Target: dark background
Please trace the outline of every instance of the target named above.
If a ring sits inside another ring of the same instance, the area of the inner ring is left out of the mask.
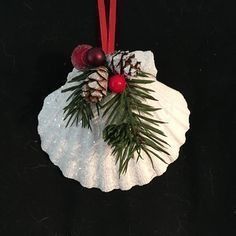
[[[84,43],[100,46],[96,4],[95,0],[46,1],[26,0],[0,0],[0,123],[1,127],[0,138],[1,145],[0,184],[0,236],[59,235],[104,236],[108,235],[129,236],[195,236],[236,235],[234,221],[236,216],[234,163],[233,146],[235,142],[234,132],[236,116],[233,103],[235,98],[235,38],[235,12],[234,1],[200,0],[196,1],[184,0],[175,1],[163,0],[150,1],[136,0],[119,0],[119,13],[117,29],[117,48],[133,50],[153,50],[159,71],[158,80],[183,93],[191,111],[191,128],[187,135],[186,144],[182,147],[179,159],[171,165],[163,176],[155,179],[148,185],[141,187],[137,186],[128,191],[115,190],[106,194],[97,189],[85,189],[77,182],[64,177],[59,169],[50,162],[48,156],[40,149],[40,141],[37,131],[37,117],[45,97],[64,83],[68,72],[72,69],[70,58],[71,51],[77,44]]]

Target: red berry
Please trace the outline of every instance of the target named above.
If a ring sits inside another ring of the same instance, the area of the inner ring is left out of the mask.
[[[71,61],[74,67],[79,70],[85,69],[88,65],[88,64],[86,59],[88,50],[92,48],[92,46],[91,45],[81,44],[83,45],[78,45],[73,51],[71,57]]]
[[[121,93],[125,90],[126,86],[126,84],[127,84],[124,76],[122,75],[115,75],[109,78],[109,88],[112,92],[117,93]]]
[[[105,61],[106,59],[104,51],[100,48],[95,47],[90,49],[89,49],[87,53],[87,61],[89,65],[94,66],[100,66],[105,64]]]

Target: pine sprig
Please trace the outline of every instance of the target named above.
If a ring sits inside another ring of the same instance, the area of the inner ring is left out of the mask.
[[[150,94],[153,90],[144,87],[145,84],[153,83],[155,81],[145,78],[143,79],[127,79],[127,89],[121,94],[117,94],[104,104],[102,104],[102,108],[104,108],[103,116],[106,116],[107,125],[103,132],[104,139],[112,148],[112,154],[116,156],[116,161],[119,165],[119,174],[123,174],[127,172],[128,164],[130,160],[137,156],[137,161],[142,157],[142,153],[146,154],[150,160],[153,167],[154,168],[152,156],[158,157],[161,161],[166,162],[158,153],[164,153],[170,155],[166,150],[168,143],[161,138],[161,136],[166,136],[160,128],[160,124],[164,123],[163,121],[159,121],[151,118],[152,112],[160,110],[160,108],[155,108],[143,102],[145,100],[157,100],[152,96]],[[144,72],[140,72],[139,77],[150,77],[150,74]]]
[[[91,129],[91,125],[90,122],[94,115],[91,105],[88,101],[87,103],[82,96],[82,88],[85,84],[87,82],[83,81],[94,71],[90,70],[86,70],[86,71],[70,80],[68,83],[76,83],[76,85],[74,85],[66,89],[62,90],[63,94],[65,92],[71,92],[70,96],[67,98],[67,102],[70,101],[66,107],[64,107],[64,113],[65,115],[64,120],[68,120],[66,126],[76,124],[77,126],[79,122],[82,121],[82,127]]]

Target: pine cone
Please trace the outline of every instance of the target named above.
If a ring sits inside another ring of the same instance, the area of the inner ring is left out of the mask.
[[[106,96],[107,92],[108,80],[108,71],[106,67],[102,66],[101,66],[91,70],[94,70],[94,72],[89,75],[89,76],[84,80],[88,82],[82,87],[82,91],[83,91],[82,95],[85,99],[85,100],[89,102],[96,103],[102,100],[103,97]]]
[[[107,58],[109,66],[113,72],[114,73],[123,74],[127,76],[131,76],[133,77],[137,76],[139,71],[140,71],[141,62],[137,61],[136,57],[135,59],[135,54],[128,51],[118,51],[107,57]]]

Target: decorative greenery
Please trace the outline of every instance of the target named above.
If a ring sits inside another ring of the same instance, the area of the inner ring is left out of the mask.
[[[153,161],[151,155],[153,155],[166,163],[166,162],[157,152],[162,152],[168,155],[170,154],[166,150],[166,145],[169,145],[159,136],[165,136],[158,125],[164,122],[150,118],[153,112],[161,109],[159,108],[155,108],[142,102],[144,99],[157,100],[149,94],[154,91],[141,85],[155,82],[149,79],[127,79],[128,86],[122,94],[117,94],[104,104],[101,105],[104,110],[103,117],[106,117],[107,125],[105,128],[103,133],[105,141],[111,146],[113,150],[112,154],[116,156],[116,163],[119,163],[119,174],[124,174],[127,170],[129,161],[133,158],[135,153],[137,154],[137,160],[142,157],[142,153],[146,153],[150,160],[153,167]],[[149,74],[141,71],[138,76],[149,77]]]
[[[151,79],[152,75],[148,73],[141,71],[140,67],[140,62],[135,62],[135,65],[130,64],[131,67],[136,70],[136,76],[134,77],[127,75],[126,80],[127,86],[124,92],[120,94],[110,95],[111,99],[107,102],[95,103],[91,103],[86,101],[83,95],[83,86],[87,84],[89,80],[86,80],[90,74],[94,73],[94,68],[90,68],[85,71],[68,82],[69,83],[74,83],[74,85],[61,91],[64,92],[72,92],[67,99],[68,104],[64,109],[65,116],[63,120],[68,120],[66,126],[75,124],[77,125],[82,120],[82,127],[91,129],[90,121],[94,118],[93,106],[96,104],[98,115],[101,108],[103,112],[102,115],[106,121],[106,126],[103,132],[103,139],[112,147],[112,154],[116,157],[116,161],[119,165],[119,175],[124,174],[127,172],[129,161],[137,156],[136,160],[143,159],[142,155],[146,154],[154,168],[153,160],[152,157],[154,156],[164,162],[167,162],[158,154],[163,153],[169,155],[167,148],[168,144],[163,138],[165,135],[160,128],[160,124],[165,123],[152,118],[154,112],[160,110],[160,108],[153,107],[147,104],[144,100],[152,100],[157,101],[151,94],[153,90],[146,87],[145,85],[155,82],[155,80]],[[122,55],[118,64],[120,73],[123,73],[124,69],[134,56],[132,55],[123,63],[123,58],[127,53],[118,51]],[[113,74],[117,73],[114,63],[113,56],[110,67],[107,63],[105,67],[109,70],[109,74]]]
[[[64,111],[65,115],[64,120],[68,119],[66,126],[66,127],[70,124],[71,126],[75,123],[77,126],[80,121],[82,121],[82,127],[91,129],[90,121],[94,116],[92,108],[92,104],[88,102],[86,102],[82,96],[82,87],[87,83],[85,80],[92,72],[93,74],[93,70],[89,69],[88,69],[81,74],[75,77],[67,83],[75,83],[77,84],[66,89],[62,90],[62,92],[66,92],[71,91],[71,95],[67,98],[67,102],[70,100],[69,104],[64,108]]]

